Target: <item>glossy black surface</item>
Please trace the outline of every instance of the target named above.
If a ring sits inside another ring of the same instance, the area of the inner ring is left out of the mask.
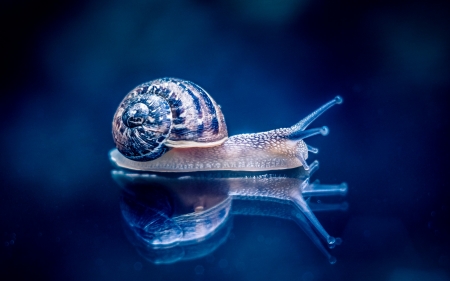
[[[264,2],[256,1],[182,1],[175,3],[156,1],[39,1],[4,1],[0,4],[2,40],[1,127],[1,216],[0,280],[100,280],[398,280],[450,280],[449,190],[447,180],[449,154],[447,133],[449,126],[447,95],[450,89],[449,60],[450,39],[448,5],[442,1],[424,2],[373,1],[369,2],[303,1]],[[311,179],[319,178],[322,183],[348,182],[348,212],[318,213],[317,217],[328,232],[343,239],[343,244],[331,251],[338,261],[332,266],[293,221],[251,216],[234,217],[228,238],[211,254],[201,258],[167,265],[156,265],[144,259],[126,237],[120,207],[120,189],[111,177],[107,153],[113,146],[111,131],[112,117],[122,98],[138,84],[165,76],[187,79],[202,86],[221,106],[231,135],[290,126],[321,104],[338,95],[344,97],[344,103],[323,115],[313,126],[329,126],[330,135],[311,138],[308,143],[320,149],[320,154],[310,156],[309,163],[318,158],[322,167]]]

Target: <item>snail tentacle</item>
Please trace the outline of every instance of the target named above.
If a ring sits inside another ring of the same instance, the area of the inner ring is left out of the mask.
[[[289,134],[287,137],[291,140],[295,141],[304,139],[318,134],[323,134],[321,135],[326,136],[329,132],[329,131],[328,127],[324,126],[320,128],[316,128],[302,131],[295,131]]]
[[[322,114],[333,106],[337,104],[342,104],[343,100],[343,98],[337,95],[334,99],[326,103],[303,119],[293,126],[290,128],[294,131],[302,131],[304,130],[314,121]]]
[[[315,154],[319,153],[319,149],[315,147],[308,145],[307,146],[308,152],[314,153]]]

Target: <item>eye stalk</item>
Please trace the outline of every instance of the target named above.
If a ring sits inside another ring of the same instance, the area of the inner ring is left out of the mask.
[[[337,104],[342,104],[343,100],[341,96],[336,96],[335,98],[322,106],[313,112],[296,124],[290,128],[290,132],[287,137],[292,140],[296,141],[310,137],[314,135],[320,134],[324,136],[328,135],[329,131],[328,127],[324,126],[320,128],[317,128],[305,130],[310,124],[326,111],[333,106]]]

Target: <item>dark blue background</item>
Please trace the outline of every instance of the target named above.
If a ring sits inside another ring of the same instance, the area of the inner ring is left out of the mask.
[[[2,45],[1,120],[1,272],[1,280],[33,279],[38,280],[211,280],[214,276],[219,280],[449,280],[450,257],[448,164],[449,122],[447,97],[450,87],[450,18],[446,1],[257,1],[39,1],[2,1],[0,11]],[[313,176],[325,183],[347,182],[349,210],[344,214],[320,214],[319,219],[330,234],[343,237],[344,244],[333,251],[339,262],[330,266],[294,223],[267,218],[234,217],[233,236],[210,257],[166,266],[152,265],[139,256],[124,236],[119,207],[119,189],[111,179],[107,151],[112,148],[111,123],[116,107],[127,92],[140,83],[164,76],[177,77],[193,81],[203,87],[221,104],[231,135],[290,126],[314,109],[338,94],[344,97],[344,104],[333,109],[315,122],[315,126],[329,125],[330,136],[310,139],[308,143],[320,148],[320,154],[311,157],[320,161],[322,168]],[[197,265],[204,266],[205,272],[198,276],[194,270]]]

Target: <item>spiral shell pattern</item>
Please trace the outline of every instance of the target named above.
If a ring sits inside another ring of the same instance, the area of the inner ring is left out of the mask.
[[[119,106],[114,116],[113,123],[113,136],[117,149],[127,158],[138,161],[149,161],[159,157],[172,147],[184,148],[195,147],[208,147],[220,145],[227,139],[228,135],[225,120],[220,108],[207,92],[197,85],[191,82],[174,78],[162,78],[145,83],[132,90],[124,99]]]

